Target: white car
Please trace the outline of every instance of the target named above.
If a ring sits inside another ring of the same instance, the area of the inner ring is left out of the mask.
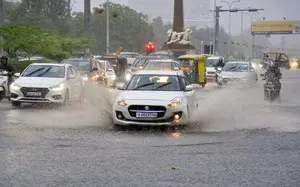
[[[216,68],[219,68],[217,67],[216,67],[219,62],[222,61],[222,63],[225,63],[225,59],[223,57],[213,56],[212,57],[208,57],[206,60],[206,76],[208,80],[216,80]]]
[[[149,60],[145,65],[144,70],[162,70],[177,71],[182,75],[184,75],[184,73],[180,68],[180,64],[178,62],[171,59],[161,59],[159,60]]]
[[[136,59],[136,57],[140,57],[141,55],[139,53],[131,52],[122,52],[118,55],[127,59],[127,61],[128,65],[132,65],[133,63]]]
[[[132,78],[126,86],[125,83],[117,84],[117,88],[121,91],[114,102],[112,116],[113,114],[113,121],[116,126],[143,125],[160,125],[165,126],[188,125],[192,113],[198,105],[196,99],[195,93],[192,86],[187,84],[186,78],[175,71],[155,71],[149,70],[134,74]]]
[[[228,84],[230,84],[237,81],[241,82],[250,83],[255,83],[258,81],[258,77],[257,73],[253,67],[252,66],[250,62],[238,61],[234,61],[232,62],[227,62],[220,73],[218,74],[217,83],[220,86]]]
[[[82,100],[83,96],[83,82],[80,75],[74,67],[68,64],[61,64],[39,63],[33,63],[26,68],[20,76],[10,86],[11,97],[11,101],[13,106],[20,106],[21,103],[55,103],[66,104],[70,101]]]

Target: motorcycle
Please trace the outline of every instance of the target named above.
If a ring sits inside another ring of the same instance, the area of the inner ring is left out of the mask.
[[[0,100],[1,102],[3,98],[9,98],[9,93],[8,78],[8,72],[3,70],[0,70]]]
[[[274,100],[280,96],[281,86],[280,78],[281,80],[282,76],[281,78],[281,72],[280,75],[277,73],[276,74],[276,69],[272,69],[274,70],[269,70],[265,73],[264,77],[265,81],[264,88],[264,99],[267,101],[273,102]]]

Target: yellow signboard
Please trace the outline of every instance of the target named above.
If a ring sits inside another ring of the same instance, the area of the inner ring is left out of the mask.
[[[252,35],[265,35],[284,34],[300,34],[300,20],[296,20],[298,21],[258,21],[252,22],[251,31],[252,31]]]
[[[123,47],[121,47],[119,48],[118,49],[116,52],[116,55],[118,55],[123,51]]]

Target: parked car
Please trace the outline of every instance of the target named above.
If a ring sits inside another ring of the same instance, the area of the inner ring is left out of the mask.
[[[114,103],[112,113],[113,121],[116,126],[141,125],[188,125],[190,121],[192,113],[198,106],[193,86],[187,84],[186,78],[175,71],[160,71],[146,70],[135,74],[134,75],[128,84],[121,83],[116,86],[122,91],[117,97]]]
[[[20,76],[10,85],[11,99],[12,105],[17,107],[21,105],[21,103],[57,103],[65,105],[71,101],[78,101],[83,99],[83,83],[80,75],[76,69],[72,66],[68,64],[62,64],[40,63],[33,63],[26,68]]]
[[[217,82],[218,85],[221,86],[234,83],[235,82],[254,83],[255,83],[258,81],[258,77],[257,73],[250,62],[238,61],[235,61],[231,62],[227,62],[226,64],[218,75]]]

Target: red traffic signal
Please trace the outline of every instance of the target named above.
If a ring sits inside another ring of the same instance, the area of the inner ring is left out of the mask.
[[[149,44],[146,44],[145,48],[147,49],[145,50],[155,50],[156,47],[155,44],[151,43],[147,43]]]
[[[95,11],[99,14],[101,14],[105,11],[102,9],[98,9]]]

